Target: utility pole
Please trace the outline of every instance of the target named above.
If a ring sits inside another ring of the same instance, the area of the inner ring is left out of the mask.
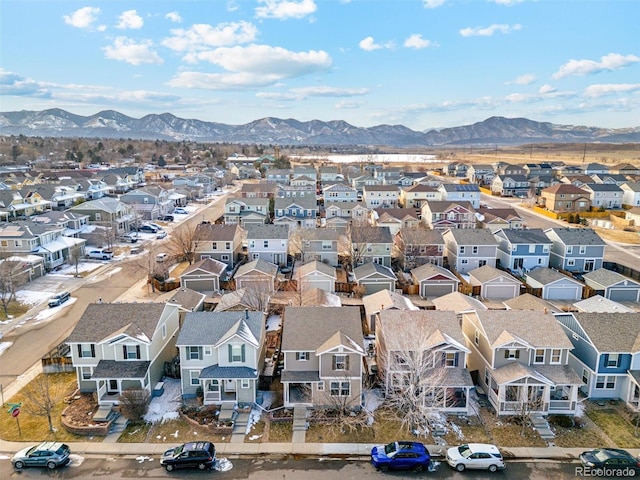
[[[582,162],[583,163],[585,162],[587,146],[586,142],[584,145],[584,146]]]

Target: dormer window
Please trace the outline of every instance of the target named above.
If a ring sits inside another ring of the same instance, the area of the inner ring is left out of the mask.
[[[517,349],[506,349],[504,354],[504,358],[507,359],[518,359],[520,355],[520,351]]]

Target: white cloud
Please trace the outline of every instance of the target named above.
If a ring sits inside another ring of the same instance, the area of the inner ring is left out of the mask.
[[[573,59],[561,66],[557,72],[552,75],[552,78],[557,79],[563,78],[569,76],[581,76],[608,71],[617,70],[631,64],[640,62],[640,57],[633,55],[624,55],[612,53],[601,57],[600,62],[589,60],[577,60]]]
[[[510,6],[520,3],[521,3],[525,0],[488,0],[493,2],[495,2],[494,3],[503,5]]]
[[[163,60],[159,56],[152,48],[153,44],[148,40],[144,40],[137,43],[134,41],[125,37],[117,37],[112,46],[103,47],[107,59],[123,61],[133,65],[150,64],[162,64]]]
[[[532,83],[536,81],[536,79],[535,75],[531,74],[526,74],[519,76],[512,82],[506,82],[509,84],[514,83],[512,84],[519,85],[527,85]]]
[[[66,24],[70,25],[77,28],[84,29],[91,29],[93,25],[97,20],[98,15],[101,13],[101,9],[96,7],[84,7],[77,10],[70,15],[64,15],[63,18]]]
[[[425,8],[436,8],[441,6],[444,5],[444,4],[446,0],[423,0],[424,9]]]
[[[219,74],[195,72],[181,72],[167,83],[170,86],[180,88],[194,88],[212,90],[241,90],[251,88],[272,85],[282,78],[278,75],[268,75],[242,72],[244,73]]]
[[[369,36],[359,42],[359,47],[363,50],[368,51],[372,51],[382,49],[389,49],[394,47],[393,42],[388,42],[381,44],[376,43],[373,37]]]
[[[591,98],[595,98],[607,95],[640,91],[640,82],[635,84],[597,84],[591,85],[585,89],[584,96]]]
[[[259,3],[266,4],[262,7],[256,7],[255,12],[257,18],[274,18],[284,20],[284,19],[293,18],[299,19],[312,14],[318,9],[314,1],[315,0],[303,0],[299,1],[283,0],[258,0]]]
[[[335,108],[341,110],[352,109],[356,109],[361,107],[363,102],[359,102],[349,101],[344,100],[335,104]]]
[[[143,27],[144,22],[142,18],[137,14],[136,10],[129,10],[122,13],[119,17],[119,21],[115,28],[120,29],[139,29]]]
[[[224,23],[214,26],[207,24],[194,24],[188,29],[177,29],[171,30],[172,36],[163,40],[162,45],[176,51],[195,51],[213,47],[229,46],[251,42],[256,38],[257,32],[257,28],[251,23],[243,21],[239,22]]]
[[[44,85],[33,80],[24,77],[17,73],[8,71],[0,68],[0,85],[3,95],[10,96],[24,97],[22,96],[42,98],[50,96],[50,92]]]
[[[295,77],[321,71],[326,71],[331,67],[332,61],[331,57],[324,51],[293,52],[280,47],[274,47],[266,45],[251,45],[247,46],[223,47],[214,50],[190,54],[186,59],[192,61],[203,60],[219,66],[229,71],[270,76],[278,79]]]
[[[302,97],[348,97],[365,95],[369,93],[369,89],[365,88],[350,89],[324,86],[316,86],[314,87],[304,87],[291,89],[291,93],[297,94]]]
[[[556,88],[551,86],[551,85],[546,84],[542,86],[541,86],[538,92],[543,95],[550,94],[556,92],[557,89]]]
[[[413,34],[408,37],[405,41],[403,45],[408,48],[412,48],[419,49],[426,48],[433,45],[432,41],[423,39],[421,34]]]
[[[522,28],[520,24],[509,25],[505,24],[493,24],[487,27],[470,27],[460,30],[459,32],[463,37],[478,36],[493,36],[494,33],[499,32],[504,34],[508,34],[514,31],[520,30]]]
[[[182,18],[178,12],[174,11],[170,12],[165,15],[165,18],[169,19],[171,22],[176,23],[182,23]]]

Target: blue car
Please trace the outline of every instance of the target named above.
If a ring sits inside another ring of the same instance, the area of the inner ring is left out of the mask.
[[[402,441],[398,441],[387,444],[373,447],[371,453],[371,463],[376,469],[381,471],[394,470],[412,470],[418,472],[426,470],[429,466],[431,462],[429,451],[424,444],[418,442]]]

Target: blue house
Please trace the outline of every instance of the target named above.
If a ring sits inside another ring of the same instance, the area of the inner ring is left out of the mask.
[[[494,232],[494,236],[498,243],[497,258],[500,262],[501,266],[512,271],[522,272],[526,272],[532,269],[542,267],[548,267],[550,252],[552,241],[547,237],[542,229],[523,229],[519,230],[509,229],[501,229]]]
[[[602,264],[605,250],[605,243],[598,235],[595,231],[589,228],[551,228],[544,231],[545,235],[552,241],[552,245],[550,255],[549,266],[559,269],[580,274],[588,272],[602,268]]]
[[[639,411],[640,393],[640,313],[586,313],[575,312],[555,314],[555,317],[567,334],[574,347],[569,353],[569,364],[583,380],[583,386],[579,389],[591,399],[619,399],[634,411]]]
[[[274,203],[274,218],[273,223],[279,225],[288,225],[291,230],[298,228],[315,228],[318,211],[316,195],[315,191],[309,191],[307,192],[301,191],[294,197],[276,197]]]

